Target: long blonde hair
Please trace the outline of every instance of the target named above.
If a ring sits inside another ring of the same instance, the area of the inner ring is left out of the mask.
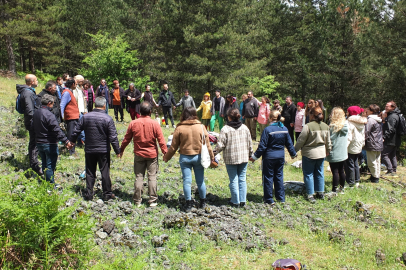
[[[281,113],[277,110],[272,110],[269,115],[269,118],[270,122],[281,121],[279,122],[284,122],[284,117],[281,117]]]
[[[345,113],[342,108],[338,107],[334,107],[331,112],[330,117],[330,123],[329,127],[332,128],[333,128],[334,132],[338,132],[339,131],[344,127],[346,119],[345,118]]]

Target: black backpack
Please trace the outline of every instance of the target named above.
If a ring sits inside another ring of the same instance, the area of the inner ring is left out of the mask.
[[[397,128],[397,133],[398,131],[401,136],[402,136],[406,135],[406,122],[405,118],[403,114],[399,114],[398,113],[399,121]]]

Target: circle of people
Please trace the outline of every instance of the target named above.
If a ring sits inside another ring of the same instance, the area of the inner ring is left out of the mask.
[[[44,90],[37,95],[35,89],[39,83],[35,75],[29,74],[25,77],[26,84],[16,86],[24,112],[24,122],[30,137],[28,148],[31,168],[50,183],[54,183],[54,174],[59,153],[58,142],[66,145],[71,155],[75,155],[75,145],[85,142],[86,186],[84,199],[93,200],[97,165],[100,170],[102,178],[103,200],[115,199],[111,189],[110,170],[110,147],[120,159],[127,145],[133,140],[135,184],[133,199],[137,206],[141,206],[144,175],[148,172],[149,205],[153,207],[157,205],[158,144],[162,152],[164,162],[168,162],[178,151],[180,155],[179,162],[183,177],[183,189],[186,203],[182,206],[187,213],[194,207],[191,190],[193,169],[199,195],[199,207],[206,208],[206,188],[204,179],[203,154],[202,149],[207,147],[211,162],[217,162],[214,156],[223,151],[223,158],[229,178],[231,198],[229,204],[234,207],[245,207],[247,191],[246,176],[248,162],[262,158],[262,167],[264,202],[273,205],[277,202],[285,203],[285,192],[283,182],[283,167],[285,163],[285,147],[293,159],[301,151],[303,176],[308,200],[312,203],[324,198],[325,187],[324,172],[324,160],[328,161],[332,172],[332,193],[343,193],[346,182],[351,187],[358,187],[360,182],[360,163],[366,160],[371,174],[370,182],[378,184],[381,173],[381,154],[388,176],[396,176],[396,150],[400,145],[400,134],[399,129],[401,113],[394,101],[389,101],[383,111],[374,103],[364,109],[358,106],[350,106],[345,113],[341,107],[332,108],[329,118],[321,100],[309,100],[307,106],[302,102],[293,103],[292,98],[287,96],[283,108],[278,100],[274,100],[272,107],[267,96],[257,100],[251,91],[243,95],[240,105],[233,95],[221,96],[220,90],[216,90],[214,99],[210,100],[210,93],[205,93],[197,110],[193,99],[186,89],[180,102],[176,103],[173,95],[165,81],[157,103],[153,98],[150,85],[146,85],[143,94],[131,84],[125,92],[117,80],[113,81],[113,88],[109,90],[103,78],[96,89],[80,75],[70,78],[68,74],[46,83]],[[114,122],[108,114],[108,106],[113,107],[116,122],[119,112],[123,122],[123,108],[128,111],[132,119],[120,147]],[[150,118],[154,108],[162,106],[165,124],[169,128],[168,117],[174,129],[168,148],[164,138],[158,114],[155,119]],[[215,148],[211,147],[209,131],[212,135],[217,120],[220,130]],[[172,110],[182,105],[183,109],[179,122],[175,127]],[[258,121],[261,136],[257,150],[253,152],[253,143],[256,139]],[[65,124],[66,133],[60,128],[62,120]],[[200,121],[197,114],[201,109],[203,114]],[[42,163],[36,158],[40,155]]]

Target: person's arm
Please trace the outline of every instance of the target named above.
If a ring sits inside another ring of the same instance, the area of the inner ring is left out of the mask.
[[[158,99],[158,104],[156,105],[160,106],[162,102],[162,93],[160,93]]]
[[[135,91],[135,98],[134,96],[135,100],[140,100],[142,96],[141,92],[137,89],[133,90]]]
[[[285,146],[287,149],[291,157],[295,157],[297,154],[294,147],[293,143],[290,136],[288,135],[290,134],[286,134]]]
[[[330,134],[330,130],[329,132],[328,130],[327,135],[325,139],[325,143],[326,153],[327,155],[331,152],[332,148],[331,138]]]
[[[255,160],[256,160],[260,158],[265,152],[267,148],[269,137],[271,135],[267,134],[265,136],[261,136],[260,142],[258,147],[254,154],[250,157]]]
[[[198,112],[199,111],[203,108],[203,100],[202,102],[199,107],[198,107],[196,111]]]
[[[122,154],[129,143],[130,143],[133,137],[132,127],[133,123],[134,122],[130,122],[130,124],[127,129],[127,131],[121,144],[120,151]]]
[[[243,102],[243,106],[241,115],[244,119],[245,117],[245,108],[246,104],[247,103]]]
[[[292,110],[291,111],[291,116],[290,123],[294,125],[296,113],[297,110],[295,105],[292,106],[294,106]]]
[[[247,135],[248,146],[249,152],[249,156],[250,158],[253,154],[253,146],[250,132],[248,130]]]
[[[192,99],[192,105],[195,109],[196,107],[193,97],[189,97]]]
[[[183,96],[180,101],[178,102],[180,103],[175,104],[175,107],[178,107],[182,105],[183,103]]]
[[[68,139],[72,142],[76,142],[77,138],[82,131],[83,131],[84,127],[84,118],[86,117],[81,117],[77,123],[71,135]]]
[[[212,107],[211,105],[210,111],[211,115],[214,115],[215,113],[214,109],[215,105],[214,107],[215,98],[213,98],[212,103]]]
[[[259,112],[259,107],[257,102],[254,102],[254,115],[255,121],[258,116]]]
[[[219,137],[215,150],[216,154],[220,153],[224,150],[227,145],[227,137],[224,131],[221,131],[219,135]]]
[[[70,101],[71,101],[71,97],[69,93],[67,91],[63,93],[61,100],[60,109],[61,107],[61,116],[63,120],[64,118],[64,112],[65,108]]]
[[[176,106],[176,102],[174,98],[172,91],[170,94],[171,102],[174,106]]]
[[[307,139],[309,133],[309,129],[307,125],[305,125],[294,147],[296,152],[297,152],[302,149]]]
[[[172,142],[170,147],[169,147],[168,151],[164,156],[164,160],[165,160],[169,161],[173,156],[176,152],[179,146],[180,140],[179,136],[180,138],[179,128],[176,128],[174,133],[173,136]]]
[[[214,156],[213,150],[212,150],[210,142],[209,135],[206,129],[204,128],[203,127],[203,131],[205,134],[205,141],[207,142],[205,142],[207,146],[211,160],[214,160],[215,157]]]
[[[387,117],[386,124],[388,128],[385,131],[383,135],[383,139],[386,141],[390,139],[392,136],[396,134],[396,130],[397,122],[396,117],[392,116],[393,117]]]
[[[35,100],[36,97],[35,93],[30,90],[23,90],[25,91],[24,95],[25,107],[25,115],[29,117],[29,120],[32,120],[35,110],[35,105],[36,101]]]
[[[162,154],[165,155],[168,151],[165,140],[162,130],[160,127],[161,126],[157,123],[154,123],[155,137],[156,135],[157,140],[161,150]]]
[[[125,90],[123,97],[125,100],[128,100],[128,96],[129,96],[130,89],[126,89],[128,90]]]
[[[67,144],[69,141],[65,134],[61,129],[55,116],[53,114],[47,119],[48,121],[48,130],[52,132],[50,133],[55,133],[58,140],[59,141],[64,142],[62,143]]]
[[[347,141],[347,149],[353,139],[353,134],[354,130],[349,124],[348,126]]]

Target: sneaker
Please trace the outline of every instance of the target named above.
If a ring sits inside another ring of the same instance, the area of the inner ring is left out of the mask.
[[[135,206],[139,208],[142,206],[141,202],[139,203],[135,203]]]
[[[166,128],[169,128],[169,125],[166,125]]]
[[[206,199],[200,199],[200,208],[205,209],[206,207]]]
[[[342,194],[344,194],[344,187],[342,187],[340,186],[337,191],[337,193]]]
[[[324,192],[316,192],[316,196],[315,194],[314,198],[323,200],[324,198]]]
[[[185,206],[185,212],[187,213],[191,212],[193,204],[192,200],[187,200]]]
[[[309,195],[307,198],[308,201],[313,204],[317,202],[316,201],[313,195]]]
[[[156,207],[158,204],[155,202],[151,203],[148,205],[151,207]]]
[[[276,205],[276,203],[274,202],[265,202],[265,204],[267,204],[271,206],[272,207]]]
[[[229,205],[232,207],[237,208],[241,205],[238,204],[235,204],[230,201],[229,200]]]
[[[371,176],[369,179],[371,183],[379,183],[379,178],[378,178]]]
[[[176,125],[171,126],[174,128],[176,128]]]
[[[240,202],[240,207],[245,207],[246,203],[247,202]]]
[[[355,184],[355,188],[358,188],[359,187],[359,183],[358,182]]]

